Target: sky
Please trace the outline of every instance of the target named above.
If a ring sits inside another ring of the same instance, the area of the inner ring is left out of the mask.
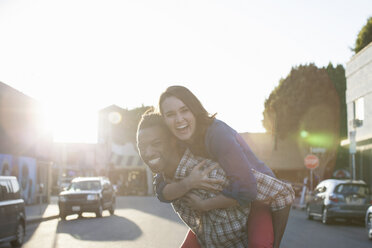
[[[264,132],[262,125],[264,103],[281,78],[285,78],[293,66],[314,63],[319,67],[325,66],[329,63],[346,65],[353,55],[352,48],[359,32],[372,14],[372,2],[368,0],[315,0],[311,1],[297,0],[144,0],[0,0],[0,81],[39,101],[44,107],[47,121],[56,142],[96,143],[97,139],[98,111],[113,104],[123,108],[131,109],[145,105],[156,106],[159,96],[168,86],[177,84],[186,86],[200,99],[206,109],[240,132]]]

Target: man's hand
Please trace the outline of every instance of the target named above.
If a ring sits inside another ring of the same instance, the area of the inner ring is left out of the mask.
[[[204,211],[206,211],[205,207],[204,200],[194,193],[191,193],[191,192],[186,195],[185,194],[185,199],[184,199],[187,206],[195,210],[203,212]]]
[[[186,179],[190,189],[199,189],[210,190],[215,192],[219,192],[222,191],[222,186],[223,180],[221,179],[213,179],[208,177],[208,174],[213,170],[217,168],[218,166],[217,164],[204,168],[206,162],[205,160],[200,163],[194,167],[190,174]]]

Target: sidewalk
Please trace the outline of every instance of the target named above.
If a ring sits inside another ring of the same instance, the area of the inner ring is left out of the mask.
[[[31,223],[43,221],[52,219],[60,217],[59,216],[58,201],[58,197],[56,196],[51,196],[50,202],[51,203],[47,204],[26,205],[25,209],[26,215],[26,221],[27,223]]]
[[[302,197],[296,197],[292,205],[292,208],[301,210],[305,210],[306,206],[305,204],[300,204],[300,198]]]

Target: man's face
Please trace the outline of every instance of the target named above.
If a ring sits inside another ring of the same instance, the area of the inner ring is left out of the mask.
[[[171,147],[170,138],[166,131],[162,128],[158,126],[146,128],[139,130],[137,139],[139,151],[140,155],[143,160],[150,168],[154,173],[164,172],[172,155],[172,152],[176,149],[173,147]]]

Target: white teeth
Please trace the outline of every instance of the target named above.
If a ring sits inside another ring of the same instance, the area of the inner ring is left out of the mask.
[[[160,160],[160,158],[155,158],[157,159],[153,159],[148,162],[151,164],[157,164]]]
[[[181,126],[178,126],[177,129],[182,129],[188,126],[189,125],[185,125]]]

